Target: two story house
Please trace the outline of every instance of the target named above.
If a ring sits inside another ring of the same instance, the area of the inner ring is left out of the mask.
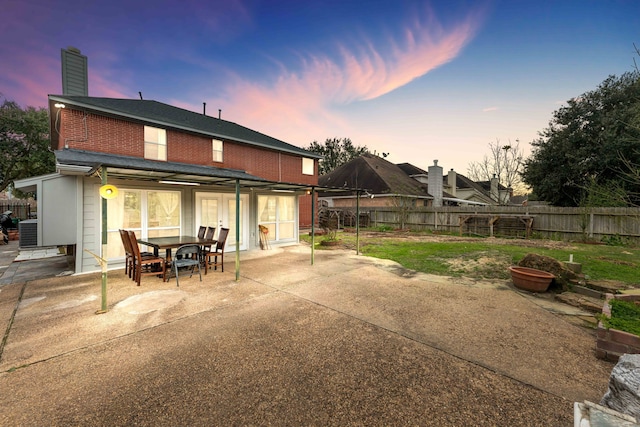
[[[271,245],[297,244],[300,224],[311,224],[312,191],[318,184],[318,161],[321,156],[229,121],[150,100],[101,98],[78,95],[49,95],[51,142],[57,165],[56,173],[14,182],[17,189],[35,192],[38,203],[38,218],[35,222],[37,246],[70,246],[75,248],[76,273],[96,271],[101,268],[91,253],[101,254],[101,235],[102,202],[99,190],[107,182],[117,188],[117,196],[107,201],[107,253],[102,254],[112,266],[124,262],[124,252],[117,229],[133,229],[140,238],[196,233],[199,225],[230,228],[229,250],[249,250],[259,247],[258,225],[267,226]]]

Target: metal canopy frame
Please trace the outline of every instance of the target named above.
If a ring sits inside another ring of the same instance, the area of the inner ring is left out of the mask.
[[[227,169],[173,162],[159,162],[133,157],[69,149],[55,151],[58,171],[62,174],[69,174],[101,177],[103,186],[107,184],[107,176],[112,179],[131,180],[151,182],[170,181],[182,183],[186,186],[196,184],[200,186],[221,187],[229,189],[234,188],[236,195],[236,224],[239,224],[240,200],[240,189],[245,188],[287,192],[311,195],[312,210],[311,237],[311,265],[314,265],[315,239],[315,223],[316,219],[315,204],[316,192],[355,192],[357,196],[356,214],[359,219],[359,197],[367,190],[355,188],[338,188],[267,180],[247,173],[241,170]],[[235,264],[236,280],[239,280],[240,268],[239,256],[240,248],[240,230],[237,226],[235,239],[236,243]],[[106,244],[106,200],[103,200],[103,244]],[[356,253],[359,254],[359,220],[356,224]],[[106,258],[105,260],[103,285],[106,290]],[[106,294],[103,294],[103,310],[106,311]]]

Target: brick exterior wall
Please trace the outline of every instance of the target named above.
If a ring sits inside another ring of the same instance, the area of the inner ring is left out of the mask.
[[[211,166],[221,168],[239,169],[251,174],[268,180],[312,185],[317,183],[317,160],[315,164],[315,175],[302,175],[302,158],[299,156],[251,146],[227,140],[223,141],[223,162],[213,162],[212,138],[169,129],[167,129],[167,161]],[[65,108],[62,113],[60,136],[54,149],[62,149],[66,144],[68,148],[138,157],[144,157],[144,125],[123,120],[106,117]]]
[[[617,362],[620,356],[624,354],[640,354],[640,336],[615,329],[606,329],[601,320],[598,322],[597,332],[596,356],[601,359],[607,360],[613,362]],[[640,296],[634,295],[620,295],[606,294],[606,300],[603,309],[603,315],[611,317],[611,309],[608,301],[613,298],[634,301],[640,301]]]
[[[302,157],[263,148],[253,147],[246,144],[227,140],[223,141],[223,162],[213,162],[212,138],[171,129],[167,129],[167,161],[202,165],[220,168],[238,169],[267,180],[300,184],[317,185],[318,172],[318,163],[316,159],[314,175],[302,175]],[[59,134],[59,141],[52,141],[52,148],[57,149],[67,148],[137,157],[144,157],[144,125],[126,120],[101,116],[67,108],[61,111]],[[299,203],[300,213],[300,224],[305,227],[311,224],[311,198],[302,196]]]

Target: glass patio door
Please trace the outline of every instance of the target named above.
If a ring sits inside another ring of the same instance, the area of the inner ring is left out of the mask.
[[[235,194],[221,193],[206,193],[198,192],[196,195],[195,227],[194,234],[196,234],[200,225],[216,227],[216,238],[221,228],[229,228],[229,234],[224,251],[235,250],[236,230],[236,199]],[[239,225],[240,229],[240,249],[245,251],[248,247],[248,222],[249,218],[248,211],[248,195],[240,195],[240,221]]]

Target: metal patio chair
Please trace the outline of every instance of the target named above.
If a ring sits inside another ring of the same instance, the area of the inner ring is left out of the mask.
[[[172,268],[176,277],[176,283],[179,287],[179,268],[190,267],[190,276],[191,278],[197,265],[200,281],[202,281],[201,269],[200,268],[201,263],[200,258],[201,249],[199,245],[194,244],[180,246],[177,250],[174,258],[172,261]]]

